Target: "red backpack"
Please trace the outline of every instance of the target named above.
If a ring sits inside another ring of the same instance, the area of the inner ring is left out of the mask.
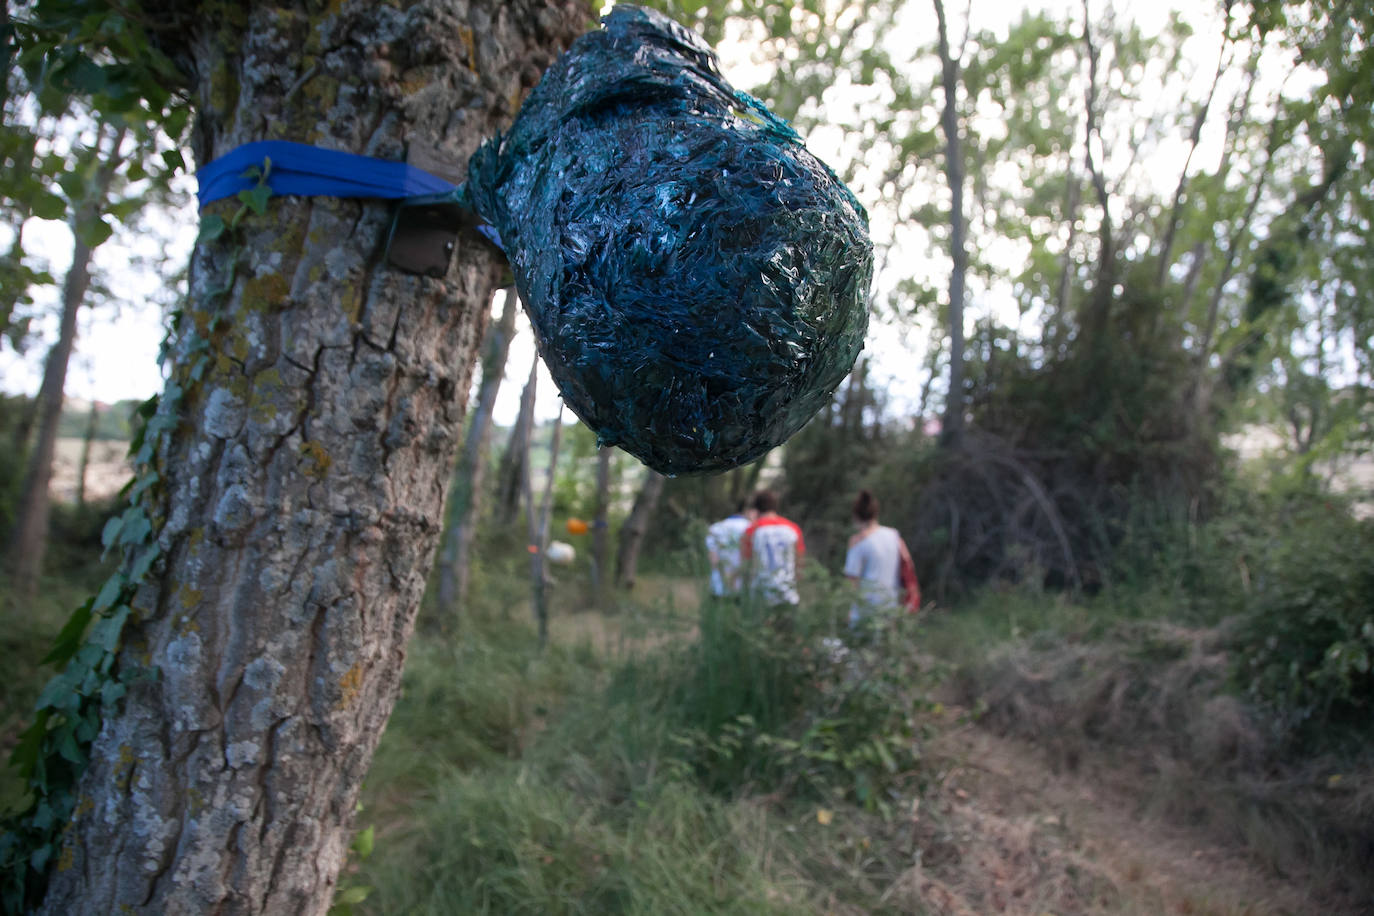
[[[905,542],[899,538],[900,561],[899,568],[899,590],[902,595],[902,604],[908,612],[913,614],[919,611],[921,598],[919,584],[912,558]]]

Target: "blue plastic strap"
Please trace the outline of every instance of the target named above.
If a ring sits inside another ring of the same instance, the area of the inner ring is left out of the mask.
[[[203,166],[197,173],[199,207],[257,186],[258,177],[246,173],[270,160],[267,184],[276,195],[385,198],[390,199],[451,193],[456,186],[436,176],[402,162],[385,160],[285,141],[259,141],[243,145]]]

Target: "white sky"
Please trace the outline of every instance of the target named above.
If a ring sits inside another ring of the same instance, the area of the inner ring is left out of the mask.
[[[160,246],[175,264],[184,264],[195,234],[194,197],[184,211],[167,214],[152,233],[133,238],[121,233],[97,251],[97,264],[119,307],[86,308],[66,387],[68,397],[106,401],[147,397],[161,389],[162,379],[155,359],[163,333],[161,311],[154,296],[165,280],[134,262]],[[874,321],[865,352],[872,358],[874,382],[886,386],[893,406],[906,411],[914,407],[924,378],[919,370],[930,326],[901,329]],[[56,308],[34,323],[36,332],[25,355],[16,355],[6,344],[0,354],[0,388],[9,392],[35,392],[40,384],[43,358],[56,336]],[[520,391],[534,353],[533,341],[522,313],[496,412],[497,423],[510,424],[516,416]],[[60,280],[70,260],[71,238],[65,224],[33,219],[25,226],[27,249],[45,259],[49,270]],[[1186,7],[1198,33],[1189,49],[1190,63],[1208,80],[1216,59],[1216,19],[1205,3]],[[995,28],[1029,6],[1054,10],[1081,9],[1080,4],[1050,0],[1042,4],[983,1],[969,4],[974,29]],[[726,41],[719,50],[727,77],[742,88],[756,86],[767,73],[750,62],[748,45]],[[1134,18],[1148,33],[1161,30],[1176,3],[1154,2],[1114,4],[1118,21]],[[906,41],[911,48],[934,39],[934,18],[929,5],[915,0],[895,41]],[[1008,293],[970,289],[969,325],[981,314],[996,313],[1008,324],[1007,307],[1016,315]],[[821,159],[834,163],[847,156],[840,131],[818,130],[809,139],[808,145]],[[551,420],[558,412],[555,389],[546,371],[541,368],[538,413],[541,420]],[[1180,149],[1157,151],[1158,173],[1171,190],[1181,164]],[[953,41],[962,37],[964,4],[947,2]],[[931,264],[925,251],[897,251],[892,261],[908,265],[915,259]],[[56,303],[57,289],[46,290],[47,301]],[[0,246],[10,242],[0,226]],[[1211,126],[1219,128],[1220,117],[1214,117]]]

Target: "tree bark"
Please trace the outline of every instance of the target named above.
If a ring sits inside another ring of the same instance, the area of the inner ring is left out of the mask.
[[[639,551],[657,503],[662,493],[666,479],[663,475],[646,468],[644,481],[632,507],[631,512],[620,530],[616,564],[616,581],[624,590],[632,588],[636,579]]]
[[[545,554],[549,543],[553,492],[562,433],[562,404],[552,430],[546,479],[539,507],[534,504],[532,469],[529,461],[525,461],[524,490],[531,563],[532,603],[537,627],[538,645],[541,650],[546,647],[548,640],[548,607],[547,590],[549,579]]]
[[[1217,66],[1206,97],[1195,118],[1189,134],[1188,149],[1173,196],[1168,220],[1157,265],[1155,281],[1156,286],[1163,287],[1172,263],[1172,254],[1176,235],[1182,217],[1191,161],[1199,144],[1202,131],[1218,86],[1224,73],[1227,60],[1226,50],[1230,42],[1230,7],[1227,6],[1227,14]]]
[[[957,110],[957,91],[960,79],[959,62],[951,55],[943,0],[933,0],[937,18],[938,46],[942,69],[942,86],[944,101],[941,124],[945,139],[947,181],[951,192],[950,216],[952,269],[949,288],[950,373],[949,388],[941,432],[941,443],[947,446],[957,445],[962,436],[964,421],[964,400],[963,391],[964,359],[963,311],[968,258],[963,198],[964,186],[964,165]]]
[[[112,128],[107,153],[95,152],[103,158],[86,198],[76,202],[72,216],[73,244],[72,262],[63,283],[62,310],[58,340],[49,352],[36,405],[37,437],[29,455],[10,548],[10,560],[15,594],[27,600],[35,595],[46,551],[50,509],[49,487],[63,402],[66,376],[77,333],[77,319],[90,285],[90,266],[93,250],[78,227],[97,219],[103,211],[115,173],[122,161],[119,150],[127,131]],[[97,133],[98,145],[107,135],[103,124]],[[27,432],[20,433],[27,440]]]
[[[1101,211],[1098,233],[1099,244],[1098,265],[1092,294],[1087,304],[1087,312],[1082,325],[1083,335],[1091,360],[1090,365],[1098,369],[1097,363],[1106,356],[1107,335],[1116,279],[1116,256],[1109,194],[1102,168],[1093,153],[1094,137],[1102,144],[1097,112],[1099,87],[1098,74],[1100,52],[1094,40],[1087,0],[1084,0],[1084,25],[1083,38],[1089,66],[1085,97],[1086,124],[1084,162]]]
[[[391,209],[380,201],[281,197],[269,201],[267,214],[197,246],[169,384],[184,392],[160,451],[159,565],[138,589],[118,665],[152,667],[158,677],[133,684],[119,709],[107,711],[45,900],[47,914],[130,913],[323,914],[330,906],[361,782],[397,694],[405,651],[435,549],[472,366],[500,269],[500,255],[466,229],[445,277],[402,274],[383,260]],[[289,3],[192,10],[169,2],[145,4],[153,17],[186,19],[185,59],[196,67],[197,161],[205,162],[251,140],[276,137],[399,160],[413,141],[437,147],[454,163],[464,163],[481,139],[508,125],[520,96],[590,18],[581,3],[556,0],[438,0],[410,5]],[[238,204],[223,201],[208,212],[230,216]],[[194,361],[208,340],[209,364]]]
[[[612,456],[612,448],[608,446],[599,447],[596,482],[595,514],[592,526],[593,548],[593,560],[592,569],[594,602],[596,607],[604,609],[609,568],[609,552],[608,548],[609,524],[610,483]]]
[[[465,602],[468,589],[472,547],[480,506],[488,455],[493,411],[503,378],[519,300],[513,287],[507,289],[500,319],[487,333],[482,360],[482,380],[462,451],[460,455],[448,504],[448,530],[438,573],[437,602],[442,621],[457,623],[460,608]]]
[[[79,507],[84,508],[86,504],[86,479],[88,471],[90,456],[97,427],[98,415],[98,401],[92,400],[84,432],[77,474],[76,489],[76,502]]]
[[[498,476],[498,496],[496,510],[496,522],[503,528],[515,524],[522,504],[523,485],[529,460],[530,434],[533,426],[538,360],[537,354],[522,392],[519,411],[503,454]]]

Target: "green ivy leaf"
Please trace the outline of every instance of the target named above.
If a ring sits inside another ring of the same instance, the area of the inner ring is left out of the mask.
[[[141,581],[147,573],[156,559],[160,554],[160,548],[154,543],[142,551],[130,569],[129,574],[130,580],[136,582]]]
[[[110,680],[103,685],[101,691],[101,698],[103,706],[109,706],[118,701],[127,691],[126,685],[118,681]]]
[[[75,671],[70,667],[49,680],[41,692],[35,704],[39,709],[60,710],[73,708],[79,699],[75,695],[76,684],[83,672]]]
[[[93,601],[92,609],[96,612],[102,612],[115,605],[126,583],[123,573],[115,573],[106,581]]]
[[[152,525],[142,507],[136,505],[125,512],[125,519],[119,537],[119,544],[125,546],[133,546],[144,543],[152,532]]]
[[[107,521],[102,531],[102,546],[107,550],[116,544],[124,522],[124,516],[114,516]]]
[[[44,739],[47,733],[47,727],[51,712],[46,709],[40,709],[36,714],[32,723],[20,734],[20,739],[11,754],[10,765],[18,769],[21,779],[28,780],[40,758]]]
[[[263,185],[259,185],[251,189],[240,191],[237,196],[238,200],[258,215],[262,215],[266,212],[267,203],[272,195],[270,187]]]
[[[88,600],[73,612],[54,641],[53,648],[41,659],[40,664],[63,664],[74,655],[80,645],[81,639],[92,616],[92,609],[95,602],[93,598]]]
[[[119,643],[119,638],[123,627],[130,613],[129,605],[121,605],[112,614],[99,620],[92,629],[89,641],[92,646],[97,646],[107,652],[114,652]]]
[[[199,236],[201,242],[213,241],[221,236],[227,227],[223,218],[216,214],[212,214],[202,219]]]
[[[84,765],[85,759],[75,739],[74,728],[65,731],[58,748],[59,754],[65,759],[78,766]]]

